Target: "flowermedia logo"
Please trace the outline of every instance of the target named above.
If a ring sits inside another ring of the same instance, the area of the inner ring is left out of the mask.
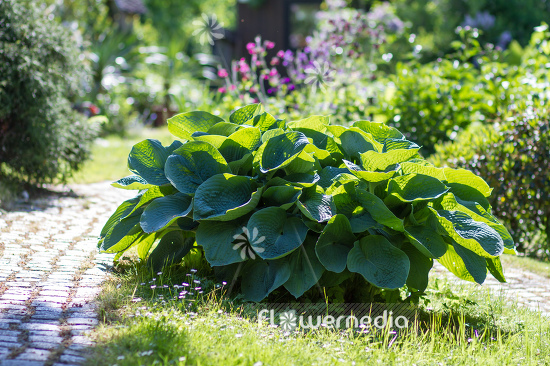
[[[401,329],[408,328],[416,316],[416,309],[408,304],[319,304],[311,303],[309,304],[263,304],[263,308],[256,308],[259,323],[267,323],[273,326],[279,326],[284,332],[290,332],[298,329],[303,330],[311,330],[323,327],[338,329],[372,328],[385,329]]]
[[[326,92],[327,88],[335,79],[336,71],[331,69],[329,63],[325,61],[322,64],[317,61],[313,61],[312,65],[305,70],[306,75],[305,82],[306,84],[311,85],[314,93],[319,89],[324,92]]]
[[[409,319],[403,315],[395,316],[392,311],[385,310],[382,314],[375,317],[368,315],[359,317],[351,315],[345,316],[343,315],[336,317],[332,315],[302,316],[304,315],[297,316],[295,310],[290,310],[279,314],[279,326],[285,331],[295,331],[298,327],[301,329],[317,329],[323,326],[329,328],[341,329],[346,328],[357,328],[374,327],[379,329],[394,328],[404,329],[409,327]],[[259,322],[268,321],[270,325],[276,325],[275,320],[275,310],[263,309],[259,314]]]
[[[233,250],[240,250],[240,255],[243,260],[247,258],[254,260],[256,257],[256,255],[265,251],[265,249],[259,246],[259,245],[265,241],[265,236],[258,236],[259,232],[257,228],[253,228],[252,232],[251,234],[247,227],[242,227],[242,233],[233,236],[234,240]]]
[[[215,14],[209,16],[204,13],[203,12],[201,20],[196,20],[191,23],[197,27],[191,35],[199,37],[199,41],[203,46],[207,43],[213,46],[215,41],[215,40],[219,40],[224,38],[223,23],[219,23]]]

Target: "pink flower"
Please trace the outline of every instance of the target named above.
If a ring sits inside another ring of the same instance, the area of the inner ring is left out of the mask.
[[[228,72],[224,69],[220,69],[218,72],[218,76],[221,78],[225,78],[228,77]]]
[[[256,66],[261,66],[261,61],[256,61]]]
[[[273,49],[275,47],[275,43],[271,41],[266,41],[265,44],[266,49]]]
[[[273,57],[270,62],[271,65],[274,66],[278,65],[280,61],[281,60],[277,57]]]
[[[274,68],[270,70],[269,75],[271,77],[273,77],[277,75],[278,73],[276,69]]]
[[[281,50],[280,49],[277,53],[277,57],[282,58],[285,56],[285,51]]]
[[[251,43],[247,43],[246,47],[248,51],[250,54],[254,54],[255,52],[255,47],[256,45],[254,43],[250,42]]]
[[[234,91],[236,88],[236,86],[234,85],[230,85],[229,89],[232,91]]]
[[[226,92],[226,88],[224,87],[220,87],[219,89],[218,87],[218,92],[220,93],[224,93]]]

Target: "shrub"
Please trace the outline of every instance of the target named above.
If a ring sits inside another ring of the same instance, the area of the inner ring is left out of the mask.
[[[64,179],[89,156],[88,145],[93,135],[93,130],[83,117],[72,110],[68,98],[75,93],[84,74],[78,62],[77,50],[62,27],[44,17],[43,10],[31,2],[0,1],[0,74],[2,78],[0,90],[0,176],[26,180],[33,183],[39,183],[59,178]]]
[[[506,122],[497,125],[496,129],[491,127],[477,128],[472,131],[467,131],[460,135],[456,142],[442,145],[436,148],[437,152],[431,159],[433,162],[471,170],[488,181],[491,186],[495,187],[491,200],[494,207],[494,214],[505,222],[519,245],[519,249],[527,253],[550,257],[550,174],[548,168],[550,164],[550,112],[543,102],[535,102],[534,106],[521,105],[510,112]],[[545,232],[546,242],[536,237]]]
[[[391,300],[401,288],[417,294],[425,290],[434,257],[459,278],[483,283],[488,271],[504,282],[499,255],[505,251],[513,252],[514,244],[506,230],[490,213],[489,197],[492,189],[480,178],[467,170],[434,167],[419,156],[419,146],[405,139],[399,131],[380,123],[357,121],[349,128],[328,124],[328,117],[314,116],[299,121],[285,122],[263,111],[261,105],[250,105],[233,112],[227,121],[206,112],[193,112],[177,115],[169,120],[169,131],[186,142],[175,141],[165,148],[157,140],[145,140],[135,145],[129,155],[128,167],[135,174],[113,183],[117,188],[140,190],[136,197],[122,203],[103,228],[99,245],[102,251],[121,254],[132,247],[158,271],[164,263],[204,254],[204,259],[227,280],[240,278],[240,288],[247,299],[259,302],[281,286],[280,292],[299,298],[318,283],[335,293],[343,289],[337,299],[351,301]]]

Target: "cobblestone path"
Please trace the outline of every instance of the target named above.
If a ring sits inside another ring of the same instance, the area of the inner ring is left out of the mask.
[[[77,365],[83,362],[86,350],[92,344],[85,334],[98,324],[97,314],[91,301],[100,290],[100,285],[112,260],[112,255],[98,254],[96,248],[97,238],[104,223],[117,206],[124,200],[133,196],[135,192],[121,190],[110,187],[108,183],[71,186],[75,194],[59,194],[18,205],[14,211],[0,215],[0,366],[10,366]],[[501,285],[491,277],[485,284],[491,288],[504,291],[506,295],[529,307],[550,315],[550,279],[523,270],[504,268],[509,283]],[[438,264],[435,269],[435,275],[455,280],[456,279]]]
[[[106,275],[105,271],[113,256],[96,253],[97,238],[104,223],[119,203],[136,193],[112,188],[105,183],[71,187],[75,194],[57,194],[25,204],[18,204],[15,210],[0,216],[0,366],[76,365],[84,361],[84,351],[91,344],[84,334],[98,323],[97,315],[90,300],[100,291],[100,285]]]
[[[434,262],[434,269],[432,273],[439,277],[445,278],[450,282],[465,284],[469,286],[480,288],[488,288],[498,293],[502,292],[509,300],[514,301],[532,310],[539,311],[546,316],[550,316],[550,278],[530,272],[526,270],[504,266],[504,273],[507,283],[501,283],[489,274],[482,286],[476,284],[461,280],[452,274],[438,262]]]

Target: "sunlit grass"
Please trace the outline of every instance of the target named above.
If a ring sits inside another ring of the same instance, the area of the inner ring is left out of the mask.
[[[522,256],[506,255],[501,256],[501,261],[504,267],[511,267],[524,269],[546,277],[550,278],[550,262],[543,261],[533,258]]]
[[[131,174],[128,170],[127,165],[127,161],[128,155],[133,145],[145,139],[157,139],[165,145],[169,144],[175,139],[168,131],[167,127],[159,128],[144,128],[132,130],[124,137],[114,135],[104,138],[95,140],[92,149],[92,158],[83,165],[82,169],[75,173],[73,177],[68,181],[71,183],[93,183],[105,181],[114,181]]]
[[[240,300],[230,301],[222,295],[223,287],[201,277],[201,271],[194,273],[177,266],[171,273],[142,275],[148,271],[131,266],[126,274],[113,276],[99,299],[103,323],[93,334],[97,344],[89,358],[88,365],[230,365],[361,365],[370,364],[393,365],[510,365],[545,365],[550,363],[550,321],[539,314],[517,306],[494,294],[468,286],[454,285],[441,280],[432,280],[423,306],[422,320],[398,334],[388,330],[340,331],[323,328],[314,331],[286,333],[265,323],[260,324],[242,309]],[[188,289],[185,299],[181,299],[182,289]],[[200,287],[201,295],[193,287]],[[190,286],[181,287],[182,282]]]

